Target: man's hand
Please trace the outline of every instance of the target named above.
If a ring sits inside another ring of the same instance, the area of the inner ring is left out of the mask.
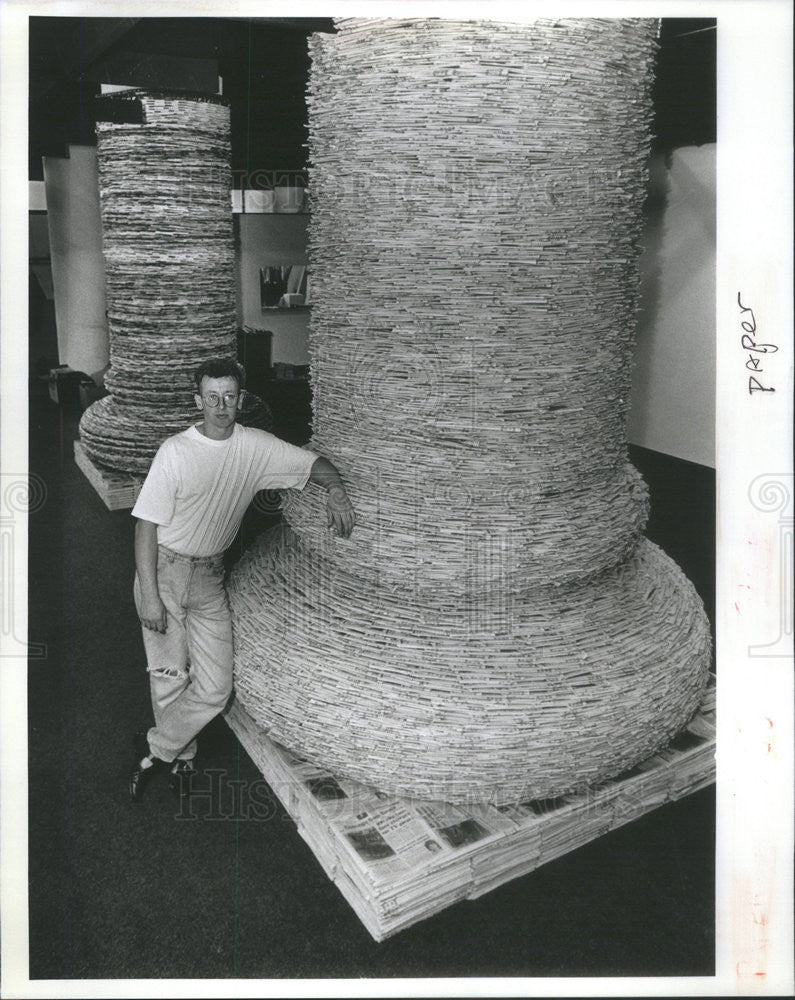
[[[327,508],[328,526],[338,535],[345,538],[349,537],[355,524],[355,511],[344,488],[340,485],[335,485],[330,488],[328,492]]]
[[[159,595],[159,594],[144,596],[142,593],[140,601],[140,608],[139,617],[142,624],[145,628],[161,633],[166,633],[166,609]]]
[[[327,525],[341,537],[349,537],[355,524],[355,513],[341,480],[338,470],[329,460],[322,456],[318,456],[313,464],[310,474],[310,480],[326,489],[328,493],[327,506]]]
[[[166,609],[160,597],[157,584],[157,525],[144,519],[137,519],[135,530],[135,559],[138,582],[140,589],[140,598],[139,619],[145,628],[162,633],[166,633]]]

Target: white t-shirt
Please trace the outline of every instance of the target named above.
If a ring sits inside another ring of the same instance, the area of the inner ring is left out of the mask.
[[[135,517],[156,523],[158,543],[186,556],[208,556],[223,552],[232,543],[246,510],[257,491],[265,489],[304,488],[317,454],[287,443],[265,431],[235,424],[232,435],[226,440],[215,440],[204,436],[195,425],[163,442],[155,456],[132,512]]]

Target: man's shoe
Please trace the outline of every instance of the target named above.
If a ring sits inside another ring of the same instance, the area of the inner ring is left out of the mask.
[[[130,771],[129,780],[129,788],[130,798],[132,802],[136,802],[140,800],[155,768],[154,762],[150,767],[145,768],[141,766],[140,761],[136,761],[136,763]]]
[[[135,755],[135,762],[129,774],[129,794],[132,802],[140,801],[146,786],[154,773],[163,762],[152,756],[144,733],[136,733],[134,737]],[[147,756],[152,762],[151,766],[143,767],[141,762]]]
[[[171,790],[176,794],[180,796],[185,796],[190,794],[191,788],[191,779],[197,773],[192,760],[177,759],[174,763],[171,768],[169,783]]]

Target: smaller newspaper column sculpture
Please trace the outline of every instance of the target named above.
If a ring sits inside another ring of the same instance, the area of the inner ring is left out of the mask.
[[[244,707],[279,743],[336,773],[392,793],[460,802],[504,803],[553,796],[617,775],[665,745],[696,711],[707,681],[712,646],[707,619],[696,592],[675,564],[641,534],[647,515],[646,487],[627,459],[625,428],[638,291],[637,264],[647,160],[657,22],[637,19],[515,22],[341,20],[336,36],[313,36],[310,104],[312,314],[311,349],[314,414],[312,449],[333,456],[346,480],[360,520],[350,540],[326,532],[322,491],[311,486],[286,504],[289,530],[264,539],[238,564],[231,583],[238,695]]]
[[[230,195],[231,181],[228,103],[222,97],[134,90],[118,92],[115,99],[141,101],[144,124],[97,124],[99,177],[110,338],[110,367],[105,380],[110,395],[93,404],[80,419],[80,439],[89,458],[100,465],[123,472],[145,474],[161,441],[195,421],[193,370],[204,360],[213,356],[237,358],[234,292],[234,245]],[[267,426],[269,412],[256,397],[249,397],[245,421]]]

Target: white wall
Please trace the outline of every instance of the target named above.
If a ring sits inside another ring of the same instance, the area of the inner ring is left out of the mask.
[[[641,284],[642,294],[628,431],[629,442],[683,459],[715,468],[715,279],[716,145],[674,149],[668,164],[657,164],[657,173],[667,192],[664,209],[649,214],[644,234],[645,250],[641,260]]]
[[[106,314],[106,297],[96,147],[69,146],[69,158],[44,157],[44,175],[58,343],[59,362],[91,375],[98,373],[108,365],[109,341]]]

